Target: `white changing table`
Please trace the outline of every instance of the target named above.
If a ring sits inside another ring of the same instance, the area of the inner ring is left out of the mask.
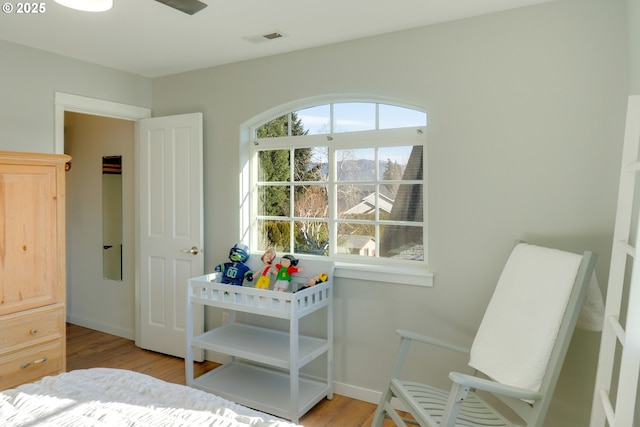
[[[295,292],[281,292],[254,288],[251,282],[238,286],[218,283],[219,273],[208,274],[189,280],[187,306],[187,345],[185,362],[187,385],[213,393],[246,406],[284,418],[298,424],[300,417],[325,397],[331,400],[333,393],[333,263],[328,261],[301,262],[305,272],[293,275],[292,289],[296,289],[306,283],[308,278],[322,272],[329,275],[329,281]],[[210,306],[228,310],[230,315],[227,323],[195,337],[193,323],[195,305]],[[194,379],[194,349],[203,349],[232,356],[230,361]],[[326,335],[322,337],[299,335],[300,321],[310,314],[322,309],[326,312]],[[234,315],[238,312],[289,320],[289,331],[284,331],[240,322]],[[322,355],[326,355],[326,378],[321,378],[302,375],[300,369]]]

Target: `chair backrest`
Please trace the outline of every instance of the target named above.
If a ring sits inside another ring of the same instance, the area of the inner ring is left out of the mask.
[[[596,256],[589,251],[582,255],[521,243],[517,243],[504,268],[472,345],[469,365],[495,381],[506,384],[540,392],[545,397],[533,405],[514,399],[502,399],[532,426],[540,425],[546,413],[580,310],[584,296],[592,275]]]

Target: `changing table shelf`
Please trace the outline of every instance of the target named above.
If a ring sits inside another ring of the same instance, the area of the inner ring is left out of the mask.
[[[291,385],[291,377],[287,372],[248,363],[235,361],[221,366],[195,379],[192,386],[199,389],[204,390],[251,408],[289,419],[297,423],[302,415],[331,393],[330,386],[325,382],[303,377],[299,378],[298,388],[292,392]],[[291,402],[297,400],[295,414],[291,414]]]
[[[192,345],[201,348],[242,358],[248,358],[254,361],[285,369],[291,369],[290,349],[289,342],[290,334],[276,330],[238,323],[232,323],[205,333],[193,339]],[[329,350],[329,344],[327,340],[304,336],[299,336],[298,353],[298,358],[296,362],[300,368],[323,353]],[[260,354],[256,354],[256,348],[260,348]]]

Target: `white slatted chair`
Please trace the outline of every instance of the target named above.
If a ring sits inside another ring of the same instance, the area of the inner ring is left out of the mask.
[[[398,331],[401,338],[400,347],[387,389],[383,394],[371,427],[381,427],[385,418],[391,418],[396,425],[417,424],[424,427],[518,426],[539,427],[543,423],[595,264],[596,255],[590,252],[580,255],[518,242],[505,266],[472,345],[469,349],[403,330]],[[402,368],[412,342],[423,343],[470,355],[469,363],[473,374],[451,372],[448,377],[454,382],[449,392],[426,385],[401,379]],[[508,406],[517,416],[511,413],[510,418],[495,409],[501,405],[490,404],[484,393],[490,393]],[[392,398],[397,398],[414,419],[402,415],[392,407]]]

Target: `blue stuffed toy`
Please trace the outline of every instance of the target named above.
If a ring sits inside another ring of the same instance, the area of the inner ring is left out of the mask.
[[[249,267],[245,264],[249,257],[249,248],[245,244],[237,243],[230,249],[229,256],[230,261],[216,266],[214,271],[222,273],[221,283],[242,286],[245,279],[249,281],[253,281],[253,273]]]

